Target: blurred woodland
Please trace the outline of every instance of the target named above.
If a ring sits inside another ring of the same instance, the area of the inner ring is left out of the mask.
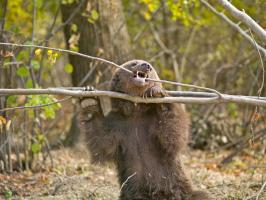
[[[139,0],[135,1],[123,0],[0,0],[0,42],[45,46],[65,49],[106,59],[120,65],[129,59],[141,59],[150,62],[157,70],[161,79],[212,88],[222,93],[249,96],[266,96],[265,73],[266,56],[221,16],[227,16],[235,26],[239,27],[265,50],[266,43],[247,26],[233,16],[215,0]],[[51,174],[57,177],[64,174],[61,181],[77,185],[79,180],[70,178],[86,172],[95,177],[91,182],[112,183],[113,171],[103,171],[88,164],[85,156],[76,161],[70,155],[78,158],[77,154],[82,154],[83,149],[78,153],[61,152],[64,148],[73,149],[79,146],[81,138],[77,122],[79,111],[79,99],[58,95],[46,95],[30,95],[0,96],[0,198],[11,199],[15,196],[22,197],[40,193],[36,188],[43,184],[48,184]],[[228,104],[209,104],[203,105],[185,104],[191,118],[191,152],[187,162],[188,166],[200,167],[204,173],[191,172],[200,180],[212,181],[207,170],[215,171],[214,179],[232,180],[223,187],[224,182],[212,183],[214,188],[222,187],[212,192],[217,195],[217,199],[256,199],[258,192],[261,199],[266,198],[266,187],[266,108],[242,104],[226,103]],[[75,87],[93,86],[97,88],[100,84],[110,79],[115,67],[99,61],[56,51],[38,48],[25,48],[17,46],[0,45],[0,88],[26,88]],[[266,0],[232,0],[232,4],[249,15],[262,27],[266,30]],[[197,91],[196,89],[164,84],[167,90],[180,90]],[[232,177],[250,177],[239,182],[239,188],[231,191],[240,179]],[[36,187],[25,183],[32,176]],[[98,197],[94,195],[91,199],[112,199],[118,197]],[[65,197],[61,199],[83,199],[71,196]],[[201,166],[197,159],[206,161]],[[35,196],[29,199],[42,199]],[[104,180],[104,174],[110,178]],[[256,180],[248,182],[254,176]],[[66,169],[67,164],[73,165]],[[239,192],[241,188],[244,192]]]

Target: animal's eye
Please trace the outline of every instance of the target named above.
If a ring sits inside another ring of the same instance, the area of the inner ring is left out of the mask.
[[[139,63],[136,62],[132,62],[131,66],[135,66]]]

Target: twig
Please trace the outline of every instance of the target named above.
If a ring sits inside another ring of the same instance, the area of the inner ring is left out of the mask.
[[[83,57],[93,60],[95,60],[109,64],[116,67],[124,70],[130,73],[133,73],[130,70],[126,69],[111,61],[109,61],[105,59],[97,57],[91,56],[77,52],[72,51],[70,50],[55,48],[51,47],[47,47],[39,45],[26,44],[22,44],[8,43],[0,42],[0,45],[12,46],[19,47],[33,48],[37,48],[51,50],[59,52],[62,52]]]
[[[176,55],[173,50],[172,50],[167,47],[166,46],[160,38],[159,34],[155,31],[155,29],[151,23],[148,25],[150,25],[150,29],[153,34],[156,41],[160,47],[163,51],[162,53],[164,54],[168,54],[172,57],[173,63],[173,68],[175,72],[175,76],[177,81],[180,81],[181,77],[180,79],[181,75],[180,77],[180,72],[178,64],[176,60]],[[182,88],[177,88],[180,89]]]
[[[258,96],[261,96],[262,91],[264,87],[265,79],[265,71],[264,62],[263,62],[261,54],[258,48],[257,44],[253,35],[250,29],[249,30],[249,31],[251,35],[254,42],[254,46],[255,45],[258,52],[258,54],[260,59],[262,71],[262,80],[261,85],[258,91]]]
[[[255,133],[250,137],[245,138],[242,140],[234,144],[237,145],[238,145],[232,153],[231,153],[222,160],[219,165],[221,166],[231,161],[233,157],[237,155],[242,152],[243,149],[249,144],[249,140],[252,139],[255,141],[266,136],[265,133],[266,129],[261,129],[263,130],[260,130]]]
[[[262,82],[260,87],[258,91],[258,95],[260,98],[263,89],[264,87],[265,75],[264,64],[262,59],[261,54],[259,50],[257,45],[256,44],[255,39],[250,29],[249,30],[249,31],[254,42],[259,55],[260,60],[262,69]],[[254,130],[253,126],[256,121],[254,117],[252,117],[256,115],[260,112],[257,110],[259,110],[258,106],[256,106],[253,114],[252,115],[250,122],[250,129],[253,137],[252,140],[254,139]]]
[[[170,81],[164,80],[159,80],[147,78],[145,79],[149,81],[158,82],[165,83],[178,86],[187,87],[198,89],[207,91],[212,92],[218,95],[218,97],[220,97],[221,99],[222,94],[216,90],[214,89],[204,87],[188,84],[182,83]]]
[[[43,104],[32,106],[24,106],[12,107],[8,108],[0,109],[0,112],[4,112],[9,111],[21,109],[36,109],[48,106],[62,102],[66,101],[72,98],[73,97],[66,97],[66,98],[55,101],[47,104]]]
[[[120,193],[127,182],[128,182],[130,178],[131,178],[137,174],[135,171],[133,174],[127,177],[127,178],[122,184],[120,188]]]
[[[83,86],[91,76],[97,67],[97,65],[94,65],[88,72],[84,78],[82,79],[78,85],[79,86]]]
[[[265,181],[260,189],[260,190],[257,195],[256,198],[256,200],[259,200],[259,197],[263,191],[266,186],[266,181]]]
[[[225,15],[223,13],[219,12],[211,5],[205,0],[200,0],[201,2],[215,14],[220,17],[227,23],[236,30],[248,41],[256,48],[258,48],[262,53],[265,59],[266,55],[266,49],[261,46],[255,42],[253,40],[239,25],[235,23]]]
[[[220,4],[227,10],[237,19],[244,23],[245,24],[260,37],[263,41],[264,42],[266,42],[266,31],[254,20],[247,14],[244,12],[239,10],[227,0],[217,0],[219,3]]]
[[[79,56],[94,60],[95,60],[106,63],[121,69],[122,70],[127,71],[127,72],[132,74],[133,72],[113,62],[102,58],[91,56],[77,52],[76,52],[69,50],[61,49],[57,48],[47,47],[38,45],[34,45],[28,44],[30,45],[22,44],[8,43],[4,43],[0,42],[0,45],[14,46],[21,47],[25,47],[30,48],[35,47],[33,48],[47,49],[55,51],[68,53],[70,54]],[[212,92],[216,93],[219,97],[221,97],[221,93],[220,93],[214,89],[203,87],[198,86],[189,84],[180,83],[171,81],[161,80],[157,80],[149,78],[144,79],[148,81],[149,81],[165,83],[178,86],[194,88],[198,89]]]
[[[34,71],[32,65],[32,61],[34,54],[34,48],[30,48],[29,66],[30,75],[32,82],[33,86],[35,87],[37,83],[36,84],[36,79]],[[33,0],[33,9],[32,24],[32,28],[31,43],[34,44],[35,34],[35,29],[36,17],[36,13],[37,9],[36,0]]]
[[[59,31],[65,26],[69,24],[79,12],[85,2],[85,0],[82,0],[77,7],[72,13],[66,21],[65,21],[61,24],[53,31],[51,30],[50,34],[47,35],[46,40],[49,40],[53,35]]]

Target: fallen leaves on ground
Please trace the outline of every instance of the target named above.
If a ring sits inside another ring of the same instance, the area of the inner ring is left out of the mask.
[[[34,173],[29,171],[20,173],[16,172],[9,174],[0,174],[0,199],[30,199],[35,200],[40,199],[47,200],[51,199],[55,200],[72,199],[114,200],[119,198],[119,186],[117,182],[116,174],[113,165],[102,167],[89,164],[89,155],[85,148],[80,148],[75,150],[65,149],[57,150],[52,152],[54,159],[54,168],[40,171]],[[266,161],[263,155],[258,155],[254,156],[248,153],[235,157],[232,162],[221,167],[219,163],[229,152],[223,152],[213,153],[205,151],[191,151],[188,155],[184,156],[185,166],[192,178],[192,180],[197,188],[207,190],[218,200],[235,200],[248,198],[255,199],[262,185],[266,180]],[[260,194],[260,199],[266,199],[266,192]]]

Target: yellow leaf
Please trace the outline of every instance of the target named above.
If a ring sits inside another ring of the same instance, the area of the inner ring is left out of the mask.
[[[7,121],[6,120],[3,116],[0,116],[0,122],[1,120],[2,124],[6,124]]]
[[[48,56],[50,56],[54,53],[53,52],[52,50],[48,50],[47,53]]]
[[[38,56],[41,54],[42,50],[40,49],[36,49],[35,51],[35,55]]]
[[[53,54],[54,58],[58,58],[59,54],[57,53],[55,53]]]
[[[151,18],[151,16],[149,12],[145,12],[144,15],[144,17],[148,22]]]
[[[6,124],[6,127],[7,131],[10,129],[11,121],[12,120],[8,120]]]

